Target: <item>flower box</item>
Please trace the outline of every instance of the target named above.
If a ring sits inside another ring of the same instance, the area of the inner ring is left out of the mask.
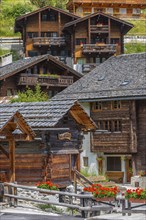
[[[129,202],[134,203],[142,203],[146,204],[146,199],[139,199],[129,198]]]

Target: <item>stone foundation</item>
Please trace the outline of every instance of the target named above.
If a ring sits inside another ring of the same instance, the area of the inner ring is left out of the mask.
[[[143,176],[134,176],[132,177],[131,178],[131,185],[134,187],[139,187],[145,189],[146,187],[146,176],[141,177]]]

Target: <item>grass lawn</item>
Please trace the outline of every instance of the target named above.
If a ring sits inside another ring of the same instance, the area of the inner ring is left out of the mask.
[[[125,43],[125,49],[124,50],[125,54],[135,53],[146,52],[146,44],[144,43]]]

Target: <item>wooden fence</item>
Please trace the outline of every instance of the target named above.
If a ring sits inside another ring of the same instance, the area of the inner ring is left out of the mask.
[[[4,189],[5,187],[4,193],[4,197],[7,198],[7,201],[10,206],[18,207],[18,200],[32,201],[33,202],[47,204],[58,206],[61,206],[69,208],[73,210],[78,210],[83,218],[86,217],[90,217],[100,213],[100,211],[112,211],[113,207],[109,206],[97,205],[97,203],[94,199],[92,194],[88,193],[79,194],[66,192],[41,189],[39,188],[28,186],[19,185],[15,183],[4,183]],[[55,195],[58,194],[60,199],[63,196],[68,196],[69,198],[70,204],[61,202],[54,202],[47,200],[36,199],[26,196],[28,197],[23,196],[19,196],[17,190],[18,188],[23,189],[29,190],[34,192],[36,191],[40,193],[49,194]],[[80,200],[79,206],[78,204],[73,204],[73,199],[76,198]]]

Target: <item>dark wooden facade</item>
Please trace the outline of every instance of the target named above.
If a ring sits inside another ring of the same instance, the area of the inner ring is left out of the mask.
[[[46,7],[16,19],[15,24],[15,31],[21,33],[24,44],[25,56],[35,56],[43,54],[50,54],[58,58],[63,62],[73,67],[73,64],[81,64],[79,71],[84,73],[88,72],[114,54],[118,55],[124,52],[124,45],[123,41],[124,35],[134,26],[127,22],[106,14],[100,12],[92,14],[83,18],[78,17],[70,13],[57,9],[50,7]]]
[[[26,87],[33,89],[35,88],[36,84],[40,85],[42,91],[46,92],[50,98],[70,85],[81,77],[82,75],[78,73],[50,55],[45,55],[47,56],[40,56],[24,60],[21,60],[13,63],[9,65],[8,69],[7,66],[0,69],[0,96],[2,97],[7,96],[11,96],[16,95],[18,91],[25,91]]]
[[[124,1],[120,0],[115,1],[113,0],[69,0],[67,4],[67,9],[71,12],[79,16],[85,16],[92,13],[97,12],[102,12],[115,16],[119,18],[140,18],[142,15],[140,10],[146,8],[146,4],[145,0],[128,0]]]
[[[110,57],[114,55],[118,55],[124,53],[124,35],[134,26],[129,23],[105,14],[101,13],[95,13],[90,15],[83,18],[78,19],[65,25],[64,32],[71,35],[71,43],[74,60],[74,63],[82,65],[83,72],[89,72],[93,68],[103,62]]]
[[[17,32],[21,32],[23,41],[24,43],[24,51],[26,56],[34,56],[46,54],[51,54],[51,55],[60,57],[60,59],[71,56],[71,50],[70,46],[68,42],[68,36],[65,36],[62,30],[65,24],[78,18],[78,16],[76,16],[68,12],[52,7],[48,6],[38,10],[23,16],[22,16],[16,20],[15,25],[15,31]]]
[[[131,175],[138,175],[141,170],[146,172],[146,90],[145,86],[146,82],[146,77],[145,73],[146,69],[145,61],[146,57],[146,53],[140,53],[136,54],[114,56],[110,58],[90,73],[89,73],[84,76],[69,89],[67,88],[64,92],[57,95],[55,100],[78,98],[84,105],[97,125],[97,130],[91,134],[90,147],[91,152],[87,151],[89,146],[89,140],[84,141],[84,159],[81,158],[81,165],[86,168],[90,167],[91,162],[97,169],[98,173],[106,174],[115,179],[117,177],[125,182],[130,182]]]
[[[88,131],[93,130],[97,127],[94,123],[79,104],[73,102],[69,109],[65,103],[61,104],[61,107],[54,105],[51,101],[48,103],[35,103],[35,105],[30,103],[27,105],[22,104],[22,110],[25,115],[26,121],[31,124],[36,136],[34,140],[27,142],[21,141],[21,138],[15,138],[16,142],[15,151],[15,162],[16,176],[15,180],[19,183],[35,184],[39,181],[43,181],[50,180],[55,183],[59,184],[60,187],[64,187],[69,184],[72,180],[72,170],[75,166],[80,171],[80,152],[82,152],[82,148],[83,130]],[[3,150],[0,155],[0,171],[6,172],[6,178],[9,182],[9,177],[11,164],[9,163],[9,159]],[[1,117],[6,114],[10,114],[10,111],[2,114],[2,108],[9,108],[13,109],[15,105],[19,108],[19,106],[13,104],[11,105],[0,105]],[[0,144],[7,153],[8,150],[8,142],[0,138]],[[49,109],[49,105],[51,106],[51,110]],[[51,128],[48,128],[50,123]],[[46,114],[51,115],[47,117]],[[56,125],[54,127],[54,120]]]

